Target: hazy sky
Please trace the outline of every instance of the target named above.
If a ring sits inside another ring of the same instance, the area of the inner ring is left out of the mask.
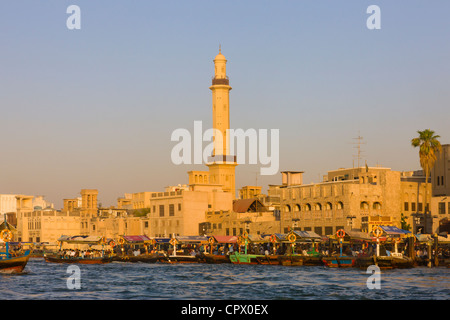
[[[193,129],[194,120],[202,120],[206,128],[212,125],[211,92],[209,88],[214,71],[213,60],[220,44],[228,61],[227,70],[232,88],[230,95],[231,128],[280,129],[280,170],[303,170],[305,183],[315,182],[329,170],[352,166],[356,150],[353,144],[359,132],[364,139],[364,158],[370,167],[377,164],[401,171],[420,169],[417,150],[409,144],[417,130],[430,128],[440,135],[442,143],[450,143],[450,1],[305,1],[215,1],[207,0],[153,1],[1,0],[0,5],[0,151],[0,193],[16,193],[45,196],[60,209],[63,198],[76,197],[82,188],[96,188],[100,191],[99,200],[103,205],[116,205],[116,198],[128,192],[162,191],[165,186],[188,183],[187,171],[207,167],[190,165],[173,165],[169,154],[176,143],[170,141],[171,133],[178,128]],[[282,174],[257,177],[259,165],[239,165],[236,170],[236,187],[257,184],[264,186],[280,183]],[[370,30],[366,27],[367,7],[373,3],[381,7],[381,30]],[[81,30],[68,30],[66,8],[74,3],[81,8]]]

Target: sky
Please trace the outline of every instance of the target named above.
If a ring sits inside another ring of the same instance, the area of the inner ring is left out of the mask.
[[[172,132],[178,128],[193,130],[194,121],[203,121],[203,128],[212,126],[212,100],[209,88],[214,72],[213,60],[220,45],[227,60],[227,73],[230,79],[230,119],[232,128],[279,129],[279,170],[304,170],[304,183],[318,182],[327,171],[353,166],[357,150],[354,143],[359,134],[363,139],[361,161],[371,166],[379,165],[401,171],[420,170],[418,152],[410,143],[419,130],[430,129],[440,135],[442,144],[450,144],[450,18],[450,4],[447,0],[419,1],[366,1],[362,0],[328,1],[253,1],[178,0],[164,1],[1,0],[0,5],[0,193],[43,195],[58,208],[62,207],[62,199],[77,197],[81,189],[99,189],[99,203],[105,206],[116,205],[116,199],[126,193],[149,191],[163,191],[166,186],[188,183],[188,170],[208,170],[204,165],[175,165],[171,160]],[[281,174],[259,175],[260,165],[243,164],[236,167],[236,187],[258,184],[266,189],[268,185],[281,183]],[[79,5],[81,21],[80,30],[69,30],[65,22],[72,15],[65,10],[71,5]],[[380,7],[381,29],[369,30],[365,22],[372,15],[366,11],[371,4]]]

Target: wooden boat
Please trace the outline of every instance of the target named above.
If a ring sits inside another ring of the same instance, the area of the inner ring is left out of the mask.
[[[135,263],[139,262],[146,263],[156,263],[162,256],[158,254],[142,254],[144,255],[132,256],[128,255],[118,256],[113,256],[112,261],[119,262],[128,262]]]
[[[286,255],[278,256],[278,259],[281,265],[290,266],[312,266],[323,265],[322,257],[321,255],[309,256],[293,254],[289,255]]]
[[[178,255],[167,255],[161,256],[158,258],[158,262],[165,263],[171,263],[169,264],[176,263],[200,263],[201,261],[200,255],[180,255],[176,254]]]
[[[381,269],[407,268],[411,268],[414,267],[414,260],[408,257],[402,256],[373,256],[359,257],[356,260],[356,266],[362,269],[365,269],[371,265],[377,265]]]
[[[330,257],[323,257],[322,260],[323,264],[328,267],[333,268],[341,268],[354,267],[356,263],[356,257],[350,256],[332,256]]]
[[[205,254],[200,257],[200,258],[203,262],[211,264],[232,263],[231,262],[229,256],[230,255],[223,255],[209,254]]]
[[[15,257],[13,257],[4,253],[0,257],[0,273],[6,273],[10,274],[15,273],[21,273],[24,269],[29,259],[30,255],[30,250],[27,250],[23,255]]]
[[[249,254],[244,254],[237,252],[235,252],[229,256],[230,260],[233,264],[243,264],[266,265],[279,265],[280,263],[277,255],[271,255]]]
[[[62,257],[59,255],[44,255],[44,258],[46,262],[56,263],[77,264],[104,264],[112,262],[113,257],[98,257],[86,258],[78,257],[72,258],[74,257],[66,258]]]

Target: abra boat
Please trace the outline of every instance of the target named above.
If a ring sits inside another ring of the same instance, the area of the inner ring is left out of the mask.
[[[336,238],[338,239],[340,251],[339,255],[333,255],[325,257],[322,258],[322,261],[325,266],[332,268],[343,268],[354,267],[356,262],[357,257],[355,256],[343,255],[343,245],[344,239],[347,235],[348,236],[345,230],[343,229],[339,229],[336,233]]]
[[[45,254],[44,257],[45,261],[51,263],[83,264],[103,264],[112,262],[113,256],[106,256],[103,249],[107,242],[105,237],[95,236],[62,236],[57,240],[60,244],[60,252],[53,254]],[[90,247],[94,245],[102,245],[102,254],[100,257],[88,256],[90,257],[80,256],[75,257],[71,256],[68,257],[62,254],[62,245],[64,242],[69,244],[82,245],[88,245],[90,249]]]
[[[212,235],[208,240],[210,248],[210,253],[203,253],[200,257],[202,261],[206,263],[213,264],[231,263],[229,256],[233,252],[232,247],[237,243],[238,237],[236,236],[216,236]]]
[[[12,238],[12,232],[8,229],[3,229],[0,233],[0,237],[5,243],[5,252],[0,252],[0,273],[6,273],[10,274],[15,273],[21,273],[24,269],[29,259],[30,255],[30,250],[26,250],[23,255],[18,256],[14,256],[10,253],[9,246],[9,242]]]

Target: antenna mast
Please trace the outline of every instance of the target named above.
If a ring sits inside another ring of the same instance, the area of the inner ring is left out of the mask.
[[[353,147],[357,149],[357,154],[352,156],[357,159],[357,165],[359,169],[360,167],[360,162],[364,151],[361,150],[361,145],[366,144],[365,142],[362,142],[363,138],[364,137],[360,136],[360,132],[358,130],[358,137],[352,139],[357,140],[357,141],[352,144],[356,145]]]

